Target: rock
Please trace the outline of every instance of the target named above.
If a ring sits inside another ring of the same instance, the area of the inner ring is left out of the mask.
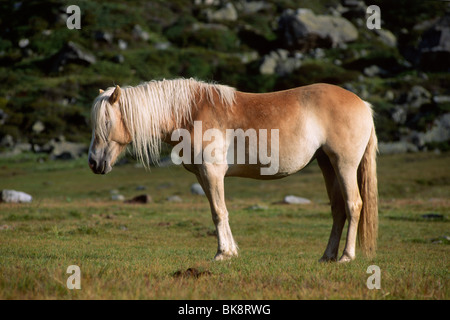
[[[45,130],[45,125],[40,121],[38,121],[34,123],[32,127],[32,131],[37,134],[38,134]]]
[[[148,41],[150,38],[150,34],[149,36],[148,32],[144,31],[140,25],[135,25],[133,28],[132,33],[134,37],[144,41]]]
[[[94,37],[96,41],[102,42],[110,44],[113,42],[113,36],[111,33],[102,31],[97,31],[94,33]]]
[[[116,63],[121,64],[125,61],[124,56],[120,54],[115,55],[112,59],[112,61]]]
[[[366,15],[367,5],[363,2],[365,1],[351,0],[344,0],[342,1],[341,2],[343,7],[345,8],[341,10],[341,12],[342,16],[348,19],[354,19],[367,16]]]
[[[136,187],[135,190],[142,191],[142,190],[146,190],[148,188],[146,186],[140,185]]]
[[[310,204],[311,202],[310,200],[305,198],[299,197],[293,195],[289,195],[284,197],[283,203],[290,204]]]
[[[171,47],[171,43],[169,42],[158,42],[153,45],[155,49],[163,51],[169,49]]]
[[[399,124],[405,124],[407,119],[407,113],[406,108],[405,108],[401,106],[396,106],[392,112],[391,114],[393,121]]]
[[[1,200],[2,202],[13,203],[28,203],[32,202],[32,196],[26,193],[19,191],[3,189],[1,193]]]
[[[208,9],[206,12],[207,18],[209,22],[226,21],[236,21],[238,17],[238,14],[235,8],[231,2],[228,2],[225,6],[215,11]]]
[[[271,5],[268,3],[264,1],[241,1],[236,4],[238,10],[242,11],[245,14],[254,14],[267,9],[270,9]]]
[[[432,96],[430,92],[424,88],[420,86],[416,85],[411,88],[408,92],[406,98],[406,105],[407,105],[412,108],[417,109],[421,107],[422,105],[426,104],[431,103],[431,100]]]
[[[12,136],[10,135],[6,135],[1,139],[0,144],[1,147],[10,148],[14,146],[14,140]]]
[[[128,43],[125,41],[121,39],[118,40],[118,45],[119,49],[124,50],[126,50],[128,47]]]
[[[441,72],[450,71],[450,12],[447,12],[444,16],[432,25],[433,26],[423,33],[418,48],[418,65],[423,69],[429,71],[437,71]]]
[[[363,72],[366,76],[371,77],[379,76],[383,76],[387,74],[387,71],[383,69],[376,65],[371,65],[371,66],[364,68]]]
[[[143,195],[136,196],[133,198],[129,200],[126,200],[125,203],[132,204],[146,204],[152,202],[152,198],[151,196],[147,194],[143,194]]]
[[[81,143],[67,142],[64,137],[60,137],[57,139],[52,139],[42,147],[42,151],[50,154],[51,159],[63,159],[61,160],[75,159],[87,155],[88,147],[84,144]]]
[[[199,183],[194,183],[196,184],[192,184],[190,188],[191,193],[197,195],[203,195],[201,196],[205,195],[205,193],[202,187]]]
[[[20,39],[18,43],[18,46],[23,49],[24,48],[26,48],[29,44],[30,43],[29,39],[23,38],[25,39]]]
[[[182,198],[180,196],[176,195],[174,195],[167,197],[166,201],[167,200],[169,202],[182,202]]]
[[[1,125],[5,124],[6,120],[7,120],[8,116],[1,108],[0,110],[0,125]]]
[[[420,140],[425,144],[435,142],[444,142],[450,140],[450,113],[447,113],[434,120],[433,125],[429,130],[424,133],[419,133]]]
[[[111,196],[111,200],[116,201],[125,201],[125,197],[123,195],[119,194],[112,194]]]
[[[438,104],[445,103],[450,103],[450,96],[442,95],[437,95],[433,97],[433,101]]]
[[[358,32],[354,25],[346,19],[341,17],[322,15],[315,15],[310,9],[299,9],[295,11],[288,9],[283,12],[278,20],[278,31],[281,41],[285,47],[290,49],[307,50],[318,47],[326,48],[337,47],[347,42],[355,41],[358,37]]]
[[[301,66],[301,61],[295,57],[289,57],[289,51],[282,49],[278,49],[271,52],[263,58],[262,63],[260,67],[260,73],[269,75],[275,73],[280,76],[284,76],[290,74]]]
[[[386,29],[374,29],[375,32],[378,36],[381,41],[388,46],[393,48],[397,46],[397,39],[394,34],[390,31]]]
[[[418,152],[418,150],[417,146],[409,142],[403,141],[399,141],[395,142],[379,142],[378,145],[379,153],[382,154],[394,154],[412,152]]]
[[[268,207],[263,205],[253,205],[251,206],[246,208],[247,210],[254,211],[261,211],[268,210]]]
[[[50,57],[51,64],[50,68],[50,72],[57,72],[61,71],[66,64],[71,63],[83,65],[87,66],[96,63],[96,59],[95,56],[89,53],[79,45],[71,41],[69,41],[62,49],[51,58]]]

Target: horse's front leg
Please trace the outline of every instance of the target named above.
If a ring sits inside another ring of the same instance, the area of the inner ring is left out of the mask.
[[[201,184],[210,203],[212,218],[216,228],[218,244],[217,252],[214,259],[217,260],[225,260],[238,255],[238,248],[233,238],[228,220],[228,213],[225,202],[224,187],[224,182],[225,168],[219,165],[207,164],[203,164],[196,175],[199,182]]]

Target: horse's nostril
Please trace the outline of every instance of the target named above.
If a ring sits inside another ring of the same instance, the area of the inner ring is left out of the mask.
[[[94,159],[90,158],[89,159],[89,165],[91,169],[96,168],[97,164],[97,163]]]

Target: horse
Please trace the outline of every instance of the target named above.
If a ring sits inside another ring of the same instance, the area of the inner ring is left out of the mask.
[[[192,79],[153,80],[136,86],[121,87],[117,86],[100,91],[93,103],[91,113],[92,127],[92,138],[89,150],[88,165],[95,174],[105,174],[110,172],[119,155],[130,145],[134,148],[137,159],[146,167],[159,158],[162,142],[166,143],[175,148],[180,140],[173,139],[175,131],[184,130],[189,136],[184,135],[192,152],[185,158],[192,159],[209,147],[208,139],[198,140],[194,135],[196,124],[201,123],[201,135],[212,129],[225,134],[228,129],[245,131],[254,130],[264,146],[277,148],[278,155],[276,171],[270,174],[262,174],[262,169],[268,166],[260,160],[243,162],[229,161],[228,153],[238,150],[236,145],[229,149],[230,141],[215,137],[223,148],[216,148],[214,153],[225,156],[226,161],[184,161],[183,166],[195,175],[203,189],[209,202],[217,234],[218,247],[214,260],[224,260],[238,255],[238,247],[231,232],[224,192],[224,178],[230,176],[260,179],[278,179],[294,174],[316,159],[322,172],[330,202],[333,221],[328,243],[320,262],[348,262],[355,259],[355,250],[357,238],[362,252],[369,258],[375,256],[378,227],[378,201],[376,163],[377,141],[371,105],[353,93],[335,85],[319,83],[276,92],[262,93],[241,92],[229,86]],[[342,255],[338,260],[339,243],[346,220],[348,224],[345,246]],[[261,134],[262,130],[277,132],[278,140],[274,143],[269,137]],[[248,159],[250,148],[245,145],[245,153]]]

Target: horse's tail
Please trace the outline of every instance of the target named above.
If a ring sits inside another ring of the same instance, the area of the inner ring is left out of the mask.
[[[363,204],[360,217],[358,229],[358,237],[361,249],[366,256],[373,257],[376,251],[378,227],[378,194],[377,183],[376,160],[376,155],[378,150],[376,133],[375,132],[375,128],[373,125],[371,135],[358,169],[358,183]],[[366,103],[366,104],[370,109],[370,104]]]

